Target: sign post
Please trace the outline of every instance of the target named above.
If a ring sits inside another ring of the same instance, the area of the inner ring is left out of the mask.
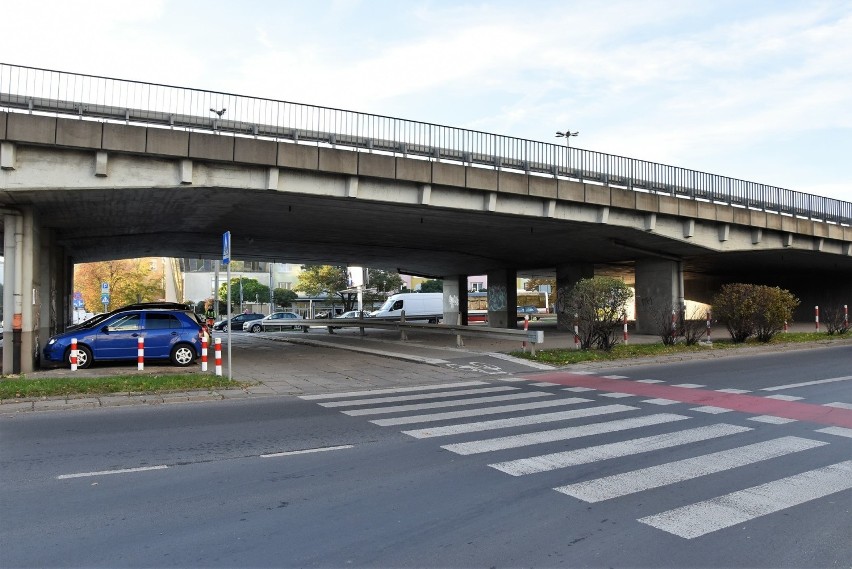
[[[231,271],[230,267],[231,249],[231,235],[230,231],[226,231],[223,235],[222,248],[223,246],[222,263],[227,267],[227,311],[226,315],[227,329],[227,340],[228,344],[227,348],[228,358],[228,379],[232,381],[232,354],[231,331]]]
[[[110,300],[110,288],[108,282],[101,282],[101,302],[104,307],[104,312],[108,312],[108,307]]]

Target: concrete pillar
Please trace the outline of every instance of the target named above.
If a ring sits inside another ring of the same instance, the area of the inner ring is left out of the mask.
[[[507,269],[487,272],[488,286],[487,290],[488,306],[488,322],[490,327],[501,328],[517,328],[516,316],[517,312],[517,282],[516,271]]]
[[[39,230],[32,209],[24,209],[19,214],[8,212],[4,220],[4,257],[5,261],[4,288],[4,330],[3,373],[27,373],[35,370],[35,358],[39,349],[38,332],[41,305],[40,264],[40,247]],[[11,294],[7,294],[6,289],[11,289]]]
[[[459,324],[468,325],[468,302],[467,275],[453,275],[443,277],[444,309],[444,317],[443,322],[446,324]]]
[[[660,320],[664,314],[670,314],[672,309],[680,310],[684,304],[684,292],[682,265],[677,261],[662,259],[644,259],[636,261],[635,278],[636,304],[635,308],[637,332],[643,334],[655,334],[659,332]]]
[[[453,325],[458,324],[460,311],[460,301],[459,278],[453,274],[453,276],[443,276],[443,323]]]
[[[557,289],[555,310],[557,315],[557,330],[569,331],[573,331],[574,315],[570,310],[565,308],[565,300],[570,291],[577,282],[586,278],[592,278],[594,275],[594,266],[590,263],[575,263],[571,264],[560,265],[556,267],[556,285]]]

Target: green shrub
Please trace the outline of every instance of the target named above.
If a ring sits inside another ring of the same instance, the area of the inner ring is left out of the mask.
[[[622,328],[623,318],[626,304],[633,294],[629,287],[621,280],[610,277],[595,277],[578,281],[568,294],[566,302],[565,312],[569,312],[577,315],[580,342],[583,349],[594,347],[608,352],[618,343],[619,332]]]
[[[799,305],[799,300],[789,291],[776,287],[738,283],[724,285],[712,300],[713,312],[720,322],[724,323],[734,342],[743,342],[754,334],[759,341],[767,342],[784,328],[784,323],[792,318],[793,310]]]

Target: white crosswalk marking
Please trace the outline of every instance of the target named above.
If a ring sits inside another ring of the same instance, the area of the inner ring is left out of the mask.
[[[672,484],[790,454],[826,445],[828,443],[791,436],[757,443],[673,462],[555,488],[557,491],[590,503],[602,501]]]
[[[638,519],[643,523],[681,537],[691,539],[810,501],[852,488],[852,460],[791,476],[715,498]]]
[[[692,389],[696,389],[706,387],[705,385],[688,383],[684,383],[680,384],[675,384],[672,386],[677,387]]]
[[[332,408],[334,407],[357,406],[384,403],[444,398],[456,396],[498,392],[515,391],[521,388],[509,386],[500,386],[496,387],[480,388],[451,391],[438,391],[422,394],[372,398],[319,403],[320,406]]]
[[[570,388],[565,388],[562,390],[566,391],[577,392],[581,392],[596,391],[596,390],[592,388],[582,387],[568,387]]]
[[[509,405],[497,406],[447,412],[373,420],[369,422],[382,426],[389,426],[458,419],[472,417],[548,408],[569,405],[592,401],[588,399],[578,398],[564,398]]]
[[[644,380],[639,380],[636,382],[641,383],[646,383],[651,384],[664,383],[664,381],[662,380],[648,379],[642,379]]]
[[[475,441],[445,445],[441,448],[462,455],[468,455],[520,447],[544,443],[615,432],[631,429],[689,419],[687,416],[663,413],[652,415],[572,427]]]
[[[819,429],[815,432],[819,432],[848,438],[852,438],[852,429],[848,428],[840,427],[826,427],[828,428]]]
[[[634,394],[615,392],[611,392],[609,393],[605,393],[601,394],[601,397],[616,398],[621,398],[632,397],[636,396]]]
[[[803,399],[803,397],[784,395],[770,395],[764,397],[768,399],[773,399],[785,401],[795,401]]]
[[[445,389],[460,387],[470,387],[480,385],[487,385],[487,382],[479,381],[467,381],[463,382],[405,387],[370,390],[336,393],[329,393],[299,396],[300,399],[307,400],[314,400],[331,399],[343,397],[357,396],[376,395],[422,391],[428,390]]]
[[[602,415],[633,410],[638,410],[638,408],[624,405],[607,405],[609,406],[594,407],[564,411],[493,420],[459,424],[405,431],[403,433],[416,438],[427,438],[483,431],[503,428],[529,425]],[[577,401],[589,401],[580,399]]]
[[[658,435],[567,451],[493,464],[488,466],[512,475],[517,476],[542,472],[653,451],[745,432],[753,429],[727,424],[718,424]]]
[[[644,400],[641,402],[650,404],[661,405],[670,405],[680,403],[679,401],[672,400],[660,398],[654,398],[652,399]]]
[[[716,390],[717,392],[733,394],[741,394],[750,393],[751,391],[752,390],[739,389],[730,388],[726,389],[720,389]]]
[[[773,416],[771,415],[761,415],[759,416],[751,417],[747,420],[749,420],[757,422],[761,422],[771,424],[783,424],[797,421],[796,420],[787,418]]]
[[[831,402],[833,403],[828,403],[824,404],[824,406],[837,408],[844,409],[852,410],[852,404],[848,403],[838,402]]]
[[[412,411],[445,407],[461,406],[512,400],[515,399],[523,399],[552,396],[552,393],[532,391],[528,392],[486,397],[479,397],[448,401],[373,408],[342,411],[342,413],[352,416],[356,416],[376,414],[381,414]]]
[[[713,414],[718,414],[730,412],[732,410],[713,406],[698,406],[700,407],[691,408],[690,410],[704,413]]]
[[[852,380],[852,376],[845,376],[833,378],[804,382],[789,384],[760,389],[763,391],[770,391],[785,390],[799,387],[817,385],[836,382]]]

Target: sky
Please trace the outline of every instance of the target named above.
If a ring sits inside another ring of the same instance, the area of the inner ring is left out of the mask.
[[[0,60],[4,63],[188,87],[339,108],[556,143],[555,131],[578,131],[571,146],[697,170],[852,201],[852,0],[523,0],[464,1],[302,0],[181,1],[173,0],[37,1],[1,0]]]

